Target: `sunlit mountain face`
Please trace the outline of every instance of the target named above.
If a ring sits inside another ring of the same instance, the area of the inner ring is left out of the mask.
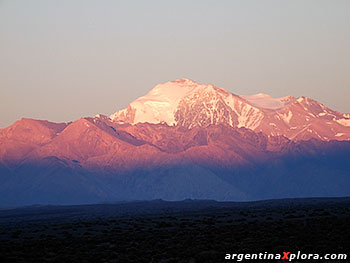
[[[277,136],[282,135],[294,141],[305,140],[313,138],[326,141],[333,140],[350,140],[350,115],[337,112],[310,98],[288,96],[280,98],[274,98],[262,93],[249,96],[245,95],[236,95],[213,85],[200,84],[188,79],[182,79],[157,85],[146,95],[131,102],[127,108],[116,112],[109,117],[115,122],[135,124],[140,123],[162,123],[190,128],[221,124],[237,128],[244,127],[257,132],[262,132],[267,135]]]
[[[0,206],[36,204],[74,204],[149,199],[181,200],[185,198],[227,200],[255,200],[271,198],[323,196],[345,196],[350,194],[350,115],[336,112],[310,98],[294,97],[273,98],[267,94],[236,95],[213,85],[200,84],[188,79],[181,79],[157,85],[146,95],[130,103],[128,107],[109,116],[98,115],[68,123],[57,123],[23,118],[0,132]]]

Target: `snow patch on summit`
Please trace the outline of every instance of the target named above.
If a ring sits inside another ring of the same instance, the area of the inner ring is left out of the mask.
[[[272,135],[282,135],[292,140],[303,140],[311,138],[317,138],[322,140],[337,139],[344,140],[348,138],[348,130],[350,126],[350,114],[336,112],[308,97],[296,97],[289,96],[278,98],[262,93],[251,95],[245,95],[239,96],[210,84],[202,84],[184,78],[156,85],[150,92],[130,103],[128,107],[109,116],[114,122],[134,124],[139,123],[165,123],[169,125],[175,125],[191,129],[195,127],[205,127],[222,124],[238,128],[242,127]]]
[[[156,85],[149,93],[141,97],[130,103],[129,108],[135,110],[135,116],[133,116],[133,120],[130,122],[133,124],[141,122],[158,123],[163,121],[171,125],[175,123],[174,117],[174,113],[181,99],[187,96],[197,89],[202,88],[206,85],[198,84],[191,80],[182,78],[178,80],[160,84]],[[122,113],[126,114],[126,110],[119,111],[111,115],[110,118],[114,120],[118,119]]]
[[[290,103],[293,98],[294,97],[289,96],[277,98],[273,98],[273,97],[267,94],[261,93],[257,93],[259,94],[249,95],[240,95],[240,97],[241,97],[250,103],[254,106],[262,108],[275,110],[278,109],[285,107],[286,105]]]

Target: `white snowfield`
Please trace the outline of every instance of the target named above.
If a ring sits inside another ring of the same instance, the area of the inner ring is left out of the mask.
[[[141,122],[158,123],[165,122],[169,125],[175,124],[174,113],[177,108],[180,101],[184,98],[193,93],[197,90],[211,87],[213,86],[200,84],[196,83],[191,80],[187,79],[180,79],[180,80],[159,84],[152,89],[149,93],[141,97],[130,103],[130,106],[134,109],[136,109],[136,114],[134,119],[133,124]],[[118,111],[110,116],[112,120],[116,119],[121,114],[119,113],[126,110],[125,108],[124,110]]]
[[[251,104],[257,107],[262,108],[276,110],[284,107],[293,101],[294,97],[289,96],[278,98],[274,98],[271,96],[267,94],[261,93],[257,93],[259,94],[249,95],[239,95],[246,100]]]
[[[217,102],[218,97],[222,99],[229,108],[238,115],[238,127],[245,127],[253,129],[258,126],[263,116],[259,109],[253,105],[247,102],[238,96],[228,92],[221,88],[208,84],[200,84],[188,79],[183,78],[181,79],[160,84],[156,86],[147,94],[130,103],[130,107],[135,110],[135,115],[132,124],[149,122],[147,123],[159,123],[164,122],[170,125],[176,124],[175,117],[175,113],[179,106],[180,101],[186,101],[188,103],[194,102],[201,95],[206,94],[213,97],[207,103],[203,102],[203,107],[206,107],[208,111],[208,118],[212,118],[213,113],[216,109],[212,106]],[[109,117],[113,120],[118,120],[122,113],[126,114],[127,109],[118,111]],[[230,119],[231,125],[233,125],[233,121]]]
[[[296,97],[289,96],[274,98],[269,95],[262,93],[251,95],[236,95],[211,84],[201,84],[185,78],[173,81],[158,84],[147,94],[130,103],[128,108],[116,112],[109,117],[115,122],[125,122],[133,124],[140,123],[166,123],[171,126],[179,123],[185,123],[190,128],[203,125],[224,123],[238,127],[245,127],[253,130],[262,131],[270,135],[283,135],[290,138],[294,138],[305,133],[315,137],[326,139],[333,137],[339,138],[341,133],[343,137],[350,137],[350,114],[336,112],[312,99],[305,97]],[[319,123],[306,130],[305,126],[313,123]]]

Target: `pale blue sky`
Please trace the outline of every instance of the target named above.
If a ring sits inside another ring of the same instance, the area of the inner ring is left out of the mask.
[[[134,99],[145,94],[158,83],[185,77],[204,83],[211,83],[238,94],[266,93],[276,97],[290,95],[311,97],[336,110],[350,113],[350,0],[289,0],[195,1],[85,1],[51,1],[47,0],[33,1],[0,0],[0,127],[5,127],[22,117],[29,117],[54,121],[68,121],[100,113],[108,115],[125,106]]]

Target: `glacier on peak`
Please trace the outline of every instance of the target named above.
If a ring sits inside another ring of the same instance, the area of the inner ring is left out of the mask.
[[[144,96],[140,97],[129,104],[128,108],[115,113],[110,116],[111,120],[126,121],[135,124],[135,123],[144,122],[154,123],[165,122],[169,125],[172,125],[176,123],[174,114],[181,100],[199,91],[203,91],[214,94],[215,92],[228,93],[228,92],[221,88],[216,87],[211,84],[203,84],[197,83],[192,80],[184,78],[163,83],[157,85]]]
[[[286,106],[291,102],[295,100],[295,98],[291,96],[287,96],[278,98],[274,98],[271,96],[267,94],[261,93],[257,93],[259,94],[247,95],[240,95],[240,97],[244,99],[254,106],[261,108],[276,110],[282,108]]]
[[[205,125],[226,122],[231,126],[244,127],[254,129],[259,125],[264,116],[263,112],[259,109],[280,109],[292,102],[296,98],[290,96],[279,98],[274,98],[269,95],[262,93],[251,95],[245,95],[239,96],[229,92],[222,88],[209,84],[202,84],[186,78],[179,79],[163,83],[157,85],[145,95],[131,102],[127,108],[116,112],[109,117],[114,121],[121,122],[125,122],[133,124],[140,123],[157,123],[164,122],[171,126],[180,123],[187,123],[188,128],[205,123]],[[195,123],[189,124],[188,120],[182,119],[190,117]],[[198,119],[193,116],[197,114],[202,116]],[[206,116],[211,121],[205,120]]]
[[[278,98],[262,93],[251,95],[236,95],[212,84],[202,84],[186,78],[176,80],[158,84],[144,96],[138,98],[129,104],[127,108],[116,112],[109,116],[111,120],[118,123],[127,123],[131,124],[146,123],[176,125],[190,129],[197,126],[204,127],[221,124],[239,128],[243,127],[270,135],[282,135],[293,140],[306,140],[314,137],[326,140],[333,139],[335,134],[342,133],[347,134],[341,139],[350,137],[349,115],[337,112],[308,97],[299,97],[287,96]]]

